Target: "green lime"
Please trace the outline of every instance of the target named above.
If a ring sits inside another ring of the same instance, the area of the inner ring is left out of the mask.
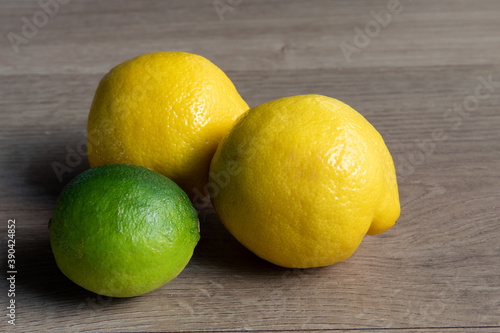
[[[90,169],[79,175],[66,185],[59,197],[49,225],[52,250],[59,268],[71,280],[84,288],[101,295],[116,297],[128,297],[140,295],[151,291],[165,284],[177,276],[187,264],[200,237],[197,214],[187,195],[172,181],[164,176],[143,167],[124,164],[111,164]]]

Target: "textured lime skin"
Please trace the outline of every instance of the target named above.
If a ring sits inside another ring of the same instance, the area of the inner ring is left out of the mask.
[[[49,226],[52,250],[58,266],[67,277],[79,285],[98,294],[115,297],[128,297],[140,295],[151,291],[165,284],[178,275],[187,264],[200,237],[197,214],[188,197],[174,182],[155,172],[143,167],[124,164],[112,164],[88,170],[74,178],[63,190],[57,201]]]

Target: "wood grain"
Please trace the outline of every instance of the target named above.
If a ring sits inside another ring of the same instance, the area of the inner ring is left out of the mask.
[[[211,1],[72,1],[59,7],[59,12],[15,53],[6,35],[10,32],[22,34],[23,17],[30,19],[41,9],[37,1],[11,0],[0,2],[0,170],[1,259],[6,264],[7,219],[16,219],[16,257],[18,268],[16,291],[16,327],[9,325],[4,314],[0,327],[4,331],[27,332],[136,331],[316,331],[353,332],[500,332],[500,110],[500,2],[492,0],[466,1],[401,1],[402,10],[347,62],[340,47],[343,41],[355,46],[356,26],[362,29],[374,19],[371,13],[387,9],[389,1],[242,1],[220,19]],[[150,294],[130,299],[104,298],[77,287],[58,271],[50,250],[47,224],[57,196],[66,182],[89,167],[84,155],[67,162],[68,152],[84,150],[86,118],[99,79],[111,67],[138,54],[162,50],[180,50],[205,55],[226,72],[250,106],[285,96],[315,92],[341,99],[363,114],[381,132],[396,162],[403,215],[393,229],[377,237],[366,237],[358,251],[347,261],[326,268],[303,270],[284,269],[262,261],[241,246],[225,231],[211,208],[200,212],[202,238],[189,265],[175,280]],[[473,104],[476,88],[491,76],[493,86],[479,90],[490,94]],[[4,312],[7,300],[6,268],[2,266],[0,288]],[[59,180],[52,167],[53,161],[72,166]]]

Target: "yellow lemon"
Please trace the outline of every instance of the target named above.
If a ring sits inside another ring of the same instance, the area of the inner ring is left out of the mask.
[[[211,159],[221,139],[231,127],[236,118],[248,108],[225,73],[207,59],[198,55],[180,52],[157,52],[136,57],[115,67],[102,78],[97,89],[88,118],[88,158],[91,167],[115,163],[127,163],[146,167],[169,177],[191,196],[196,188],[201,191],[208,179],[208,172]]]
[[[304,95],[283,98],[252,108],[240,118],[219,146],[211,164],[210,180],[212,201],[218,215],[225,226],[243,245],[262,258],[280,266],[299,268],[326,266],[346,259],[353,254],[366,234],[376,235],[392,227],[401,213],[394,165],[390,154],[381,136],[365,118],[349,106],[335,99],[318,95]]]

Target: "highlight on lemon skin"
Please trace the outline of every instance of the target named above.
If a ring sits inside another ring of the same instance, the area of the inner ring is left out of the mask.
[[[88,158],[91,167],[116,163],[125,163],[143,166],[165,175],[174,181],[192,198],[195,189],[202,191],[208,180],[208,171],[211,159],[221,139],[229,130],[238,116],[249,108],[238,93],[234,85],[222,70],[202,56],[183,52],[157,52],[139,56],[116,66],[102,78],[96,91],[88,119]]]
[[[215,177],[229,168],[231,163],[237,163],[239,173],[231,176],[230,181],[220,187],[211,199],[219,218],[231,234],[246,247],[260,257],[280,266],[298,268],[325,266],[345,260],[353,254],[366,234],[375,235],[390,229],[399,217],[400,207],[396,176],[392,158],[381,136],[363,116],[347,105],[335,99],[318,95],[302,95],[283,98],[254,107],[241,116],[219,146],[211,163],[211,181],[217,183]]]

